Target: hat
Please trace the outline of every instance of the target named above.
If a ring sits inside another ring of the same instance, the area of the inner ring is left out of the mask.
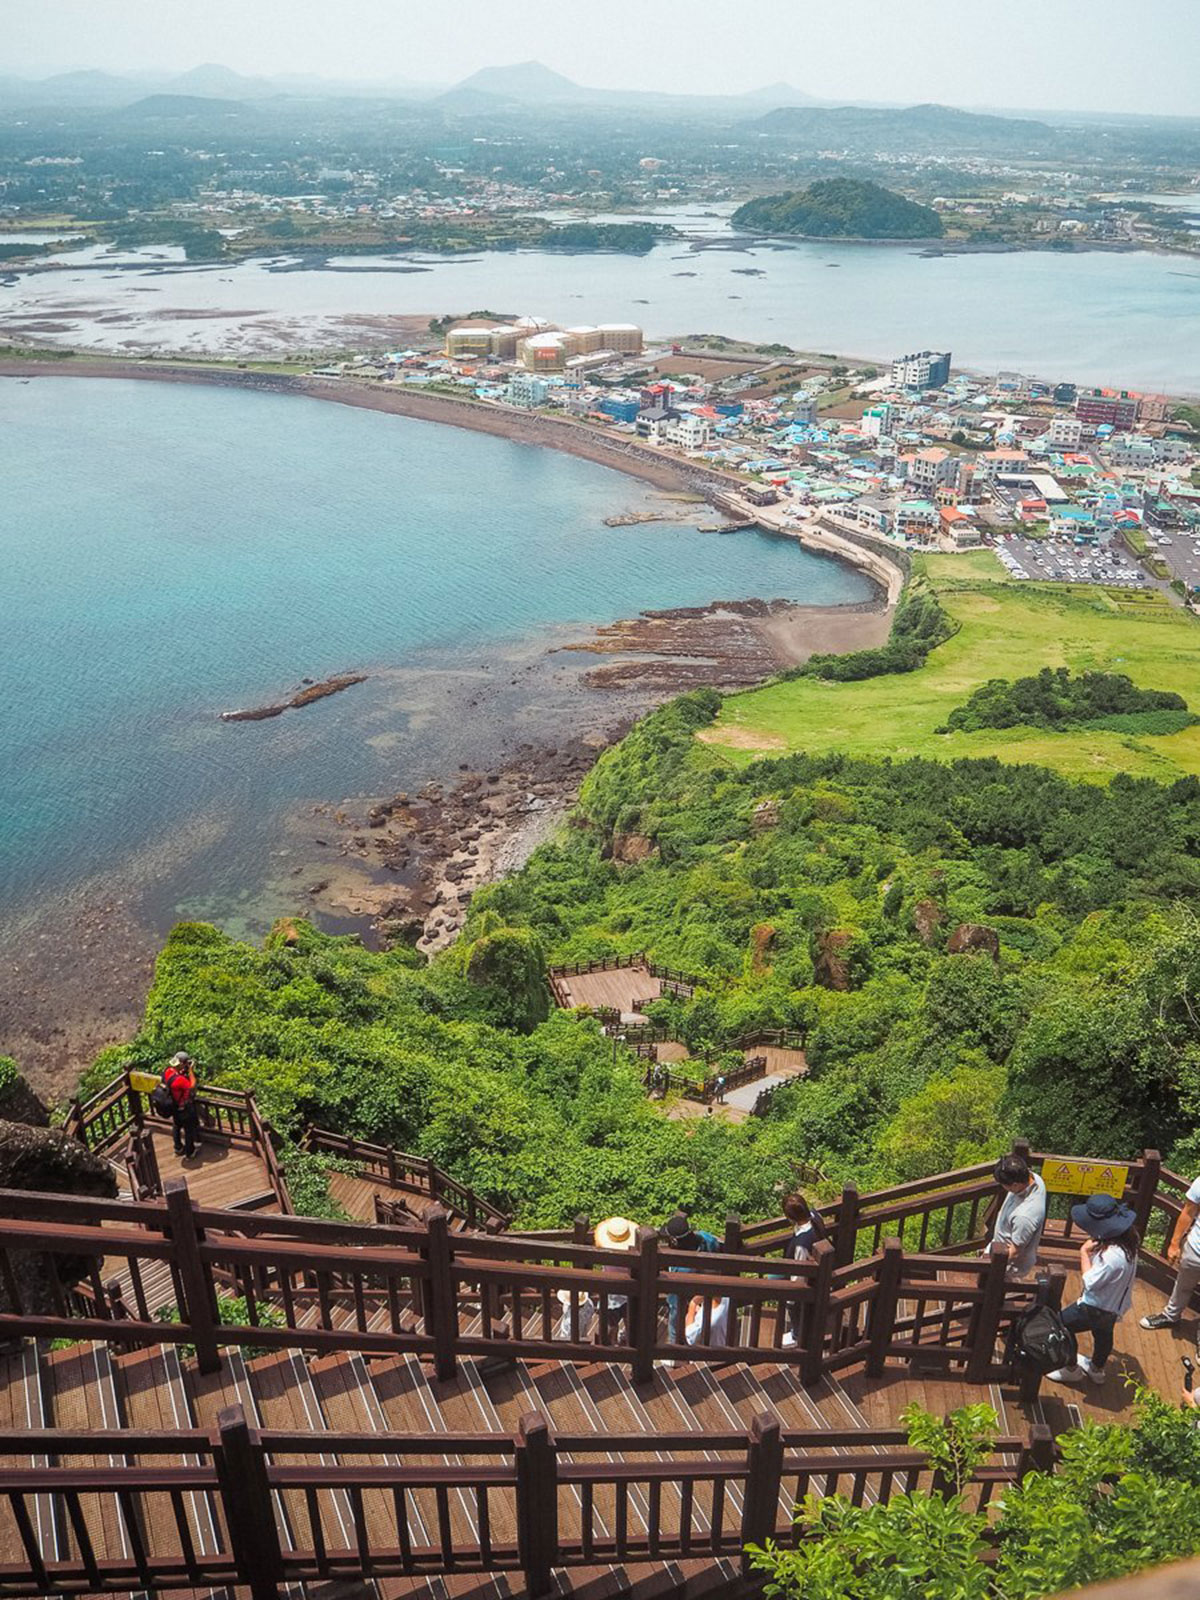
[[[1097,1240],[1110,1240],[1125,1234],[1136,1221],[1136,1214],[1133,1209],[1120,1203],[1110,1194],[1093,1194],[1083,1203],[1071,1207],[1071,1220],[1080,1229]]]
[[[193,1058],[185,1051],[179,1051],[171,1059],[169,1064],[177,1068],[193,1065]]]
[[[601,1248],[616,1250],[631,1250],[635,1248],[637,1240],[637,1225],[628,1219],[620,1217],[613,1217],[600,1222],[596,1227],[594,1233],[595,1244]]]
[[[663,1241],[670,1247],[680,1250],[694,1250],[699,1248],[700,1238],[692,1228],[687,1215],[680,1210],[670,1217],[662,1230]]]

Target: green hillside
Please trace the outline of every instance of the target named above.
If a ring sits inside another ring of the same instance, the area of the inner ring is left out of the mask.
[[[793,191],[751,200],[734,212],[731,221],[735,229],[825,238],[901,239],[941,237],[944,227],[939,214],[873,182],[840,178],[816,181],[803,191]]]
[[[992,679],[1018,680],[1040,666],[1124,674],[1140,688],[1175,692],[1194,710],[1200,710],[1200,628],[1194,618],[1157,596],[1009,581],[989,551],[919,558],[915,566],[959,627],[916,671],[853,682],[828,682],[805,676],[727,698],[713,728],[702,735],[734,762],[746,762],[758,754],[835,749],[857,756],[931,756],[937,758],[994,757],[1007,762],[1037,762],[1067,775],[1102,779],[1123,772],[1169,780],[1183,774],[1200,774],[1200,725],[1161,735],[1083,727],[1064,732],[1030,726],[938,733],[971,694]]]

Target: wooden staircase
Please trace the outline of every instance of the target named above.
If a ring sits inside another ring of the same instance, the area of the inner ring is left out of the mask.
[[[638,1481],[636,1467],[656,1462],[669,1474],[691,1435],[694,1460],[720,1465],[732,1436],[748,1436],[757,1419],[773,1413],[788,1432],[831,1441],[815,1493],[845,1488],[863,1458],[858,1439],[870,1431],[836,1380],[807,1392],[792,1370],[685,1367],[658,1373],[651,1385],[635,1385],[619,1367],[520,1362],[490,1374],[482,1362],[462,1362],[454,1379],[439,1384],[413,1356],[374,1358],[344,1353],[310,1359],[293,1349],[247,1359],[233,1350],[219,1373],[206,1375],[170,1349],[139,1350],[115,1357],[105,1345],[91,1342],[57,1350],[39,1344],[0,1361],[4,1427],[57,1429],[69,1445],[58,1453],[31,1452],[28,1460],[86,1474],[81,1493],[38,1496],[41,1546],[61,1561],[90,1552],[98,1592],[112,1592],[102,1578],[107,1564],[135,1565],[147,1551],[188,1551],[200,1566],[230,1559],[230,1535],[219,1494],[203,1486],[184,1487],[174,1505],[163,1495],[133,1496],[119,1487],[120,1469],[140,1469],[151,1479],[165,1467],[196,1467],[200,1454],[182,1447],[168,1455],[146,1448],[153,1439],[202,1440],[232,1407],[241,1407],[250,1426],[287,1446],[271,1458],[293,1468],[339,1468],[366,1460],[387,1468],[428,1454],[446,1479],[404,1493],[403,1520],[411,1545],[515,1552],[520,1536],[511,1498],[488,1493],[482,1482],[496,1459],[494,1440],[516,1437],[532,1412],[543,1416],[558,1440],[585,1446],[560,1454],[560,1469],[600,1458],[629,1480],[604,1485],[568,1484],[558,1496],[560,1538],[581,1538],[587,1526],[598,1542],[651,1540],[658,1524],[680,1518],[685,1490],[676,1481]],[[394,1547],[401,1518],[394,1490],[370,1485],[324,1492],[300,1485],[271,1490],[275,1521],[284,1545],[338,1551]],[[595,1599],[749,1593],[736,1558],[697,1552],[692,1558],[632,1563],[600,1559],[561,1575],[556,1592]],[[356,1580],[336,1593],[392,1600],[524,1595],[520,1573],[451,1572]],[[691,1501],[697,1545],[712,1533],[718,1490],[710,1485]],[[719,1490],[724,1521],[738,1525],[745,1511],[744,1485],[732,1482]],[[101,1432],[109,1439],[104,1455],[72,1453],[73,1436]],[[180,1587],[178,1593],[235,1600],[242,1586]],[[795,1488],[780,1483],[775,1523],[786,1529]],[[319,1582],[294,1585],[297,1596],[324,1596]],[[30,1592],[0,1578],[0,1595]],[[868,1503],[879,1490],[868,1481],[860,1493]],[[0,1539],[0,1559],[9,1560],[8,1540]]]

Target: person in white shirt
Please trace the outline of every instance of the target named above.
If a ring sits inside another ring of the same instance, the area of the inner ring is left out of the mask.
[[[1056,1369],[1046,1375],[1051,1381],[1078,1383],[1089,1377],[1096,1384],[1104,1382],[1107,1360],[1112,1351],[1114,1326],[1130,1308],[1140,1240],[1134,1211],[1109,1195],[1097,1194],[1071,1208],[1071,1219],[1088,1236],[1080,1251],[1083,1292],[1080,1299],[1062,1312],[1062,1323],[1074,1332],[1091,1331],[1093,1338],[1093,1356],[1079,1355],[1073,1367]]]
[[[987,1253],[1007,1256],[1006,1275],[1012,1279],[1025,1279],[1034,1269],[1046,1219],[1046,1187],[1042,1178],[1031,1170],[1023,1157],[1013,1154],[1001,1158],[994,1170],[995,1181],[1006,1191]]]
[[[1175,1325],[1189,1306],[1195,1289],[1200,1281],[1200,1178],[1189,1187],[1166,1254],[1168,1264],[1177,1267],[1177,1277],[1170,1297],[1162,1311],[1142,1317],[1140,1326],[1155,1330]]]
[[[708,1338],[704,1339],[704,1319],[705,1299],[698,1295],[689,1303],[685,1325],[685,1337],[689,1345],[705,1344],[709,1346],[724,1346],[728,1341],[728,1324],[730,1301],[728,1297],[714,1296],[710,1298],[710,1320]]]

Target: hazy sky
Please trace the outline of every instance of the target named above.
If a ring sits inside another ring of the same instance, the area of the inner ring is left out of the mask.
[[[740,91],[783,79],[822,97],[985,105],[1200,114],[1200,0],[947,0],[561,0],[33,0],[1,0],[0,69],[33,75],[78,68],[181,70],[211,60],[251,74],[302,73],[344,78],[452,82],[483,66],[535,58],[589,86],[709,92]]]

